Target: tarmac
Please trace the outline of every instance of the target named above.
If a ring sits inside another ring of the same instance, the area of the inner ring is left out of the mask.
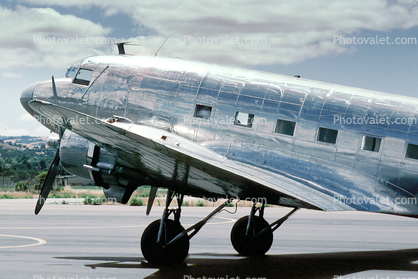
[[[114,279],[137,278],[223,279],[302,278],[375,279],[418,278],[418,219],[390,215],[359,212],[323,212],[307,210],[299,210],[274,233],[274,242],[266,256],[258,258],[246,258],[237,254],[230,243],[230,232],[234,222],[243,216],[249,214],[250,207],[239,207],[236,214],[222,212],[210,221],[190,242],[189,256],[182,265],[162,268],[148,265],[142,255],[139,245],[141,234],[148,224],[161,217],[164,207],[154,207],[150,215],[146,217],[145,208],[121,205],[99,205],[63,204],[50,199],[38,216],[33,215],[36,200],[0,200],[0,279]],[[181,220],[184,227],[190,226],[207,216],[214,208],[209,207],[183,207]],[[288,208],[270,207],[265,210],[266,221],[272,222],[289,212]]]

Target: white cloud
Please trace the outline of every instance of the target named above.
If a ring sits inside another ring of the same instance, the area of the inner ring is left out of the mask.
[[[79,18],[73,15],[63,15],[50,8],[29,8],[17,5],[13,10],[0,6],[0,24],[2,28],[0,35],[0,60],[2,61],[0,67],[5,69],[18,66],[63,68],[74,62],[74,57],[86,56],[95,53],[99,53],[109,48],[108,45],[99,44],[95,43],[97,39],[105,38],[111,30],[88,20]],[[72,40],[76,43],[65,43],[64,40],[70,41],[73,38],[87,38],[92,44],[75,44],[81,42],[81,40]]]
[[[3,136],[27,135],[34,136],[50,136],[50,132],[47,128],[43,126],[30,115],[28,113],[20,114],[19,121],[19,125],[9,125],[9,123],[0,123],[0,135]]]
[[[21,115],[19,118],[20,121],[23,121],[28,123],[34,126],[42,125],[34,118],[34,117],[29,114],[29,113],[26,112],[22,114]]]
[[[22,74],[21,73],[17,73],[5,71],[0,74],[0,77],[5,78],[12,79],[16,79],[21,78]]]
[[[38,123],[37,126],[34,127],[33,125],[27,128],[20,127],[16,128],[14,128],[6,124],[2,123],[0,123],[0,135],[3,136],[14,136],[19,135],[40,136],[48,136],[50,135],[50,131],[46,128],[42,126]]]
[[[248,65],[281,63],[285,64],[302,61],[309,58],[338,54],[353,51],[353,47],[333,43],[334,35],[353,35],[365,30],[376,31],[390,31],[396,29],[408,29],[418,25],[418,2],[412,0],[390,1],[372,0],[368,1],[336,0],[278,2],[273,0],[260,2],[246,0],[193,2],[187,1],[167,1],[157,2],[149,0],[116,2],[112,0],[103,0],[99,2],[91,0],[60,1],[44,0],[29,0],[31,4],[89,7],[96,6],[105,10],[106,14],[124,13],[130,16],[136,23],[139,28],[144,27],[155,32],[155,36],[129,38],[133,41],[141,41],[144,46],[139,52],[153,54],[166,36],[170,36],[170,40],[161,52],[162,55],[173,56],[222,63]],[[230,38],[240,38],[241,43],[246,39],[265,39],[266,44],[209,44],[215,40],[221,41],[228,36]],[[195,38],[195,43],[188,43],[183,39],[189,36]],[[210,40],[208,44],[198,43],[204,37]]]
[[[76,60],[89,55],[106,53],[112,51],[116,54],[116,48],[107,44],[95,44],[47,43],[46,39],[63,39],[88,38],[92,40],[109,37],[112,31],[110,27],[72,15],[60,13],[53,9],[58,6],[69,7],[86,10],[92,7],[100,8],[107,15],[119,14],[129,17],[139,30],[150,30],[150,36],[142,33],[124,40],[141,43],[142,47],[127,47],[128,53],[154,54],[166,37],[171,37],[159,53],[162,56],[178,57],[232,65],[289,64],[321,56],[331,56],[355,51],[355,45],[347,46],[333,43],[334,35],[348,36],[392,31],[418,27],[418,1],[414,0],[385,1],[375,0],[364,1],[354,0],[295,1],[289,2],[268,0],[261,2],[245,0],[192,2],[194,1],[172,1],[130,0],[124,1],[104,0],[100,1],[86,0],[21,0],[19,5],[12,9],[0,6],[0,23],[2,27],[0,34],[0,76],[11,79],[20,77],[18,68],[28,67],[65,68]],[[12,125],[10,121],[0,125],[0,135],[32,134],[47,135],[49,131],[27,115],[20,117],[19,128]],[[33,8],[25,7],[26,2],[34,5],[52,6],[50,8]],[[20,114],[14,114],[3,109],[4,117],[15,116],[14,119],[19,119]],[[245,39],[262,40],[255,44],[245,44]],[[5,95],[16,91],[3,89]],[[242,44],[236,44],[237,38]],[[35,38],[41,41],[34,43]]]

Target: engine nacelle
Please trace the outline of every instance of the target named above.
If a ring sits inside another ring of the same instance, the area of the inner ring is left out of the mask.
[[[117,157],[106,150],[90,142],[84,138],[70,131],[66,130],[60,144],[60,157],[62,166],[70,173],[74,175],[93,180],[96,185],[104,188],[105,195],[110,198],[116,198],[117,202],[125,203],[128,201],[133,191],[139,186],[146,185],[147,181],[137,170],[118,164]]]
[[[66,130],[61,140],[60,147],[60,161],[65,170],[74,175],[87,179],[91,179],[89,171],[83,166],[88,163],[87,160],[87,155],[89,148],[90,143],[87,140],[68,130]]]

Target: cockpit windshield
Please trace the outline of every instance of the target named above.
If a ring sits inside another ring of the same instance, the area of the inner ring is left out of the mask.
[[[78,68],[76,67],[71,67],[69,68],[68,68],[66,73],[65,76],[65,77],[70,78],[74,78],[74,77],[77,72]]]

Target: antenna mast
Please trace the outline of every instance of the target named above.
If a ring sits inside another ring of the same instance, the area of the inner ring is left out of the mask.
[[[156,57],[157,55],[157,54],[164,45],[168,39],[169,37],[168,35],[167,37],[162,44],[155,54]]]

